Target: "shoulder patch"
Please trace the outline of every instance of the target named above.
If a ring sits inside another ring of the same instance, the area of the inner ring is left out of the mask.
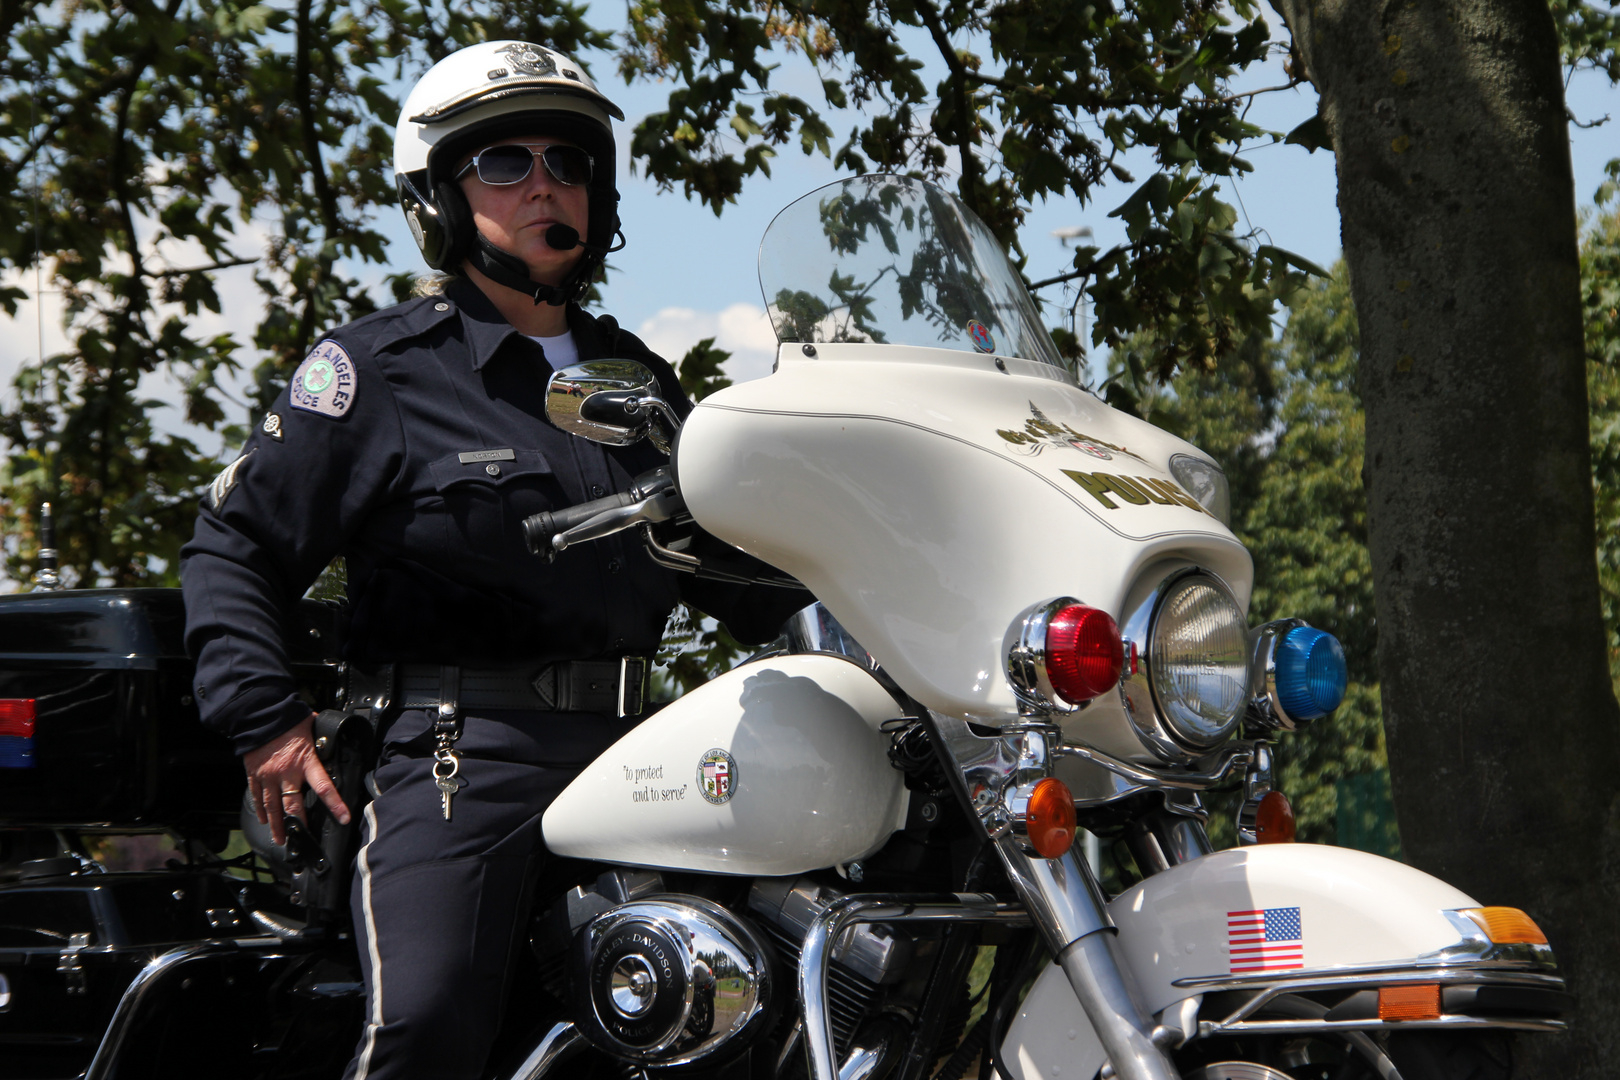
[[[236,484],[242,468],[254,451],[250,450],[225,467],[212,482],[207,492],[206,498],[209,506],[216,514],[220,511],[224,502]]]
[[[291,407],[335,418],[343,417],[354,403],[357,387],[354,363],[344,349],[335,340],[327,339],[319,342],[294,373],[289,388]]]

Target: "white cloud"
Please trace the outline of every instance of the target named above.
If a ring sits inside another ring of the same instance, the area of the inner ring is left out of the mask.
[[[680,307],[665,307],[641,324],[637,333],[655,351],[675,364],[693,346],[703,339],[713,337],[717,347],[733,354],[723,365],[724,372],[735,382],[749,381],[771,373],[777,353],[777,342],[764,309],[756,305],[738,302],[716,313]]]

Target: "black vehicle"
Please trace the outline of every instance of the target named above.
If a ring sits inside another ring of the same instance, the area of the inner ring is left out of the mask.
[[[285,885],[230,874],[217,855],[240,823],[242,768],[225,739],[201,727],[191,695],[191,665],[182,647],[183,609],[178,589],[46,591],[0,598],[0,1076],[20,1078],[169,1075],[312,1077],[340,1075],[360,1022],[363,998],[358,969],[340,919],[312,920]],[[180,837],[188,857],[165,870],[109,873],[85,854],[84,840],[97,834],[165,831]],[[288,645],[314,704],[328,704],[336,692],[338,667],[329,655],[333,609],[307,602]]]

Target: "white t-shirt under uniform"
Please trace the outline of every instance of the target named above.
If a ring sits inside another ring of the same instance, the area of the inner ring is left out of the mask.
[[[571,332],[566,332],[562,335],[545,337],[532,335],[525,335],[542,346],[547,361],[555,371],[577,363],[579,359],[579,353]]]

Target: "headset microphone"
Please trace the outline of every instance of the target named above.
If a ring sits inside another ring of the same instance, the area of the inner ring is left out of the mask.
[[[545,234],[545,240],[551,248],[562,251],[567,251],[582,246],[580,235],[576,229],[566,224],[560,223],[553,223],[547,230]]]
[[[623,246],[622,242],[612,246],[588,244],[584,242],[575,228],[563,223],[554,223],[546,230],[545,239],[548,246],[556,250],[567,251],[583,247],[588,253],[605,254],[620,250]]]

